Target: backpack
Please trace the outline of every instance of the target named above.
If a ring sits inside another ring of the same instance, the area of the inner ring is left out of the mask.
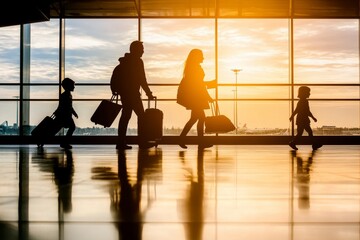
[[[120,64],[118,65],[117,65],[113,71],[110,82],[110,87],[113,94],[121,95],[120,94],[122,88],[122,84],[124,80],[124,69],[123,71],[124,67]]]

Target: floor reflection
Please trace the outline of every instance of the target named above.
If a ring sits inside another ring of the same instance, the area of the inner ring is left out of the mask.
[[[41,149],[30,146],[0,146],[0,240],[73,240],[77,239],[134,240],[162,239],[181,240],[278,239],[291,240],[295,239],[358,240],[360,235],[360,148],[356,146],[326,146],[316,152],[306,147],[294,153],[285,146],[217,146],[206,150],[191,146],[183,152],[176,146],[164,146],[147,150],[136,149],[117,152],[112,146],[75,146],[69,152],[52,146]]]
[[[204,148],[198,148],[196,161],[197,165],[197,172],[193,173],[192,169],[186,165],[188,162],[185,151],[180,151],[179,155],[182,161],[184,169],[188,171],[187,178],[189,185],[185,193],[185,198],[180,200],[179,199],[178,208],[179,214],[182,218],[184,220],[184,224],[186,240],[198,240],[202,239],[203,226],[204,222],[204,184],[204,169],[203,165],[204,159]]]
[[[301,209],[309,209],[310,207],[310,174],[312,170],[312,166],[315,156],[316,151],[311,151],[304,162],[303,157],[298,154],[297,151],[291,151],[292,159],[294,161],[296,161],[296,172],[295,179],[296,177],[296,182],[295,184],[298,190],[298,208]]]
[[[137,170],[136,181],[132,184],[128,174],[127,165],[126,151],[117,151],[117,162],[118,166],[117,173],[110,171],[110,168],[93,168],[92,171],[95,174],[92,179],[96,179],[109,181],[110,205],[110,209],[117,229],[119,234],[119,239],[138,240],[142,239],[143,219],[153,200],[151,194],[147,194],[148,198],[146,203],[141,203],[142,198],[143,184],[146,183],[151,183],[147,187],[148,190],[157,186],[150,186],[157,183],[152,179],[152,175],[156,176],[155,180],[161,179],[162,167],[162,150],[159,148],[154,149],[139,149],[137,157]]]

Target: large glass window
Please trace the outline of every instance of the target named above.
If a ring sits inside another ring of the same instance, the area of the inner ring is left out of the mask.
[[[360,107],[358,99],[360,98],[359,84],[359,25],[358,20],[348,19],[298,19],[294,21],[294,83],[308,85],[312,89],[310,99],[318,100],[310,102],[311,111],[317,117],[318,121],[316,124],[320,128],[324,128],[327,135],[341,135],[348,128],[360,127],[359,115]],[[297,95],[297,91],[298,87],[295,87],[295,98]],[[356,130],[353,133],[347,132],[348,135],[356,134]]]
[[[351,83],[359,83],[359,31],[358,20],[346,19],[298,19],[294,21],[294,79],[295,83],[307,84],[322,83],[336,83],[340,84]]]
[[[0,28],[0,90],[1,94],[0,99],[0,135],[18,135],[19,107],[18,103],[19,95],[20,69],[20,26],[12,26],[10,27],[4,27]]]
[[[20,79],[20,26],[12,26],[10,27],[4,27],[0,28],[0,70],[1,68],[0,75],[0,83],[19,83]]]
[[[219,84],[218,95],[220,100],[227,100],[227,103],[222,104],[222,112],[232,117],[235,124],[239,129],[234,133],[264,135],[269,134],[288,134],[289,123],[288,118],[289,114],[289,99],[290,87],[285,85],[289,83],[289,32],[287,19],[220,19],[218,25],[218,67],[219,71],[218,80]],[[262,99],[276,99],[276,102],[257,101]],[[225,83],[225,87],[220,85]],[[268,131],[272,129],[277,131]],[[278,128],[282,130],[275,130]]]
[[[115,135],[119,116],[109,130],[90,122],[90,118],[102,99],[110,99],[111,93],[109,85],[112,72],[118,62],[118,58],[129,52],[129,44],[141,36],[145,49],[143,57],[147,79],[153,94],[158,97],[157,107],[164,112],[164,135],[178,135],[190,116],[190,112],[176,103],[177,88],[181,80],[185,60],[191,49],[197,48],[202,50],[205,58],[202,66],[205,72],[205,81],[217,78],[218,86],[208,90],[211,96],[218,99],[221,114],[228,116],[239,129],[229,134],[246,135],[288,135],[292,133],[289,119],[293,102],[296,107],[298,89],[302,84],[311,87],[310,108],[319,121],[311,124],[316,135],[349,135],[358,134],[360,126],[359,21],[352,19],[293,19],[293,39],[290,32],[291,23],[289,19],[240,19],[188,18],[147,18],[141,19],[140,27],[138,19],[65,19],[65,77],[69,77],[76,81],[76,87],[73,93],[74,109],[79,113],[79,119],[74,119],[78,128],[74,134],[87,135]],[[17,134],[17,128],[21,103],[29,110],[30,126],[36,125],[47,115],[51,115],[57,107],[59,92],[59,40],[60,26],[58,18],[51,21],[31,24],[30,58],[30,83],[20,84],[20,26],[0,28],[0,84],[1,98],[0,135]],[[137,118],[134,113],[129,125],[128,135],[136,134]],[[144,107],[148,107],[147,97],[143,93]],[[22,88],[24,99],[18,99]],[[196,125],[190,134],[196,134]],[[206,114],[211,116],[211,110],[207,110]],[[294,70],[291,64],[292,57],[294,61]]]
[[[108,129],[96,125],[89,120],[102,99],[110,99],[111,95],[109,84],[113,70],[118,63],[118,58],[122,56],[129,51],[129,46],[131,42],[138,39],[138,23],[136,19],[68,19],[65,23],[65,77],[71,78],[77,83],[73,93],[74,107],[80,117],[75,120],[77,127],[82,128],[88,128],[86,133],[79,129],[74,134],[85,134],[89,135],[109,134]],[[112,127],[117,128],[118,119],[116,119]],[[111,135],[116,133],[116,130],[111,130]]]
[[[142,41],[144,42],[145,52],[143,58],[148,81],[151,84],[159,84],[163,86],[150,86],[153,94],[159,98],[159,105],[164,114],[164,127],[171,130],[165,131],[165,134],[178,135],[179,129],[182,128],[190,117],[190,111],[186,111],[183,107],[177,104],[175,100],[178,86],[168,86],[168,84],[179,84],[182,78],[184,65],[186,59],[190,51],[195,48],[203,50],[204,60],[202,64],[205,74],[205,81],[215,79],[215,23],[214,19],[147,19],[142,21]],[[160,101],[167,99],[164,103]]]
[[[31,83],[53,83],[57,84],[59,80],[59,19],[54,19],[47,22],[35,23],[31,25],[31,64],[30,79]],[[55,93],[58,93],[58,89],[55,89]]]

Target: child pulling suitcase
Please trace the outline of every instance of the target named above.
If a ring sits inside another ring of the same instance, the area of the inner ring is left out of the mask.
[[[61,84],[65,91],[60,95],[59,103],[58,107],[54,113],[51,117],[45,117],[39,125],[32,131],[32,135],[37,138],[36,140],[39,147],[42,147],[46,141],[46,137],[54,136],[62,127],[69,128],[64,139],[60,144],[60,147],[67,149],[71,149],[72,147],[69,143],[73,133],[76,127],[73,118],[72,120],[72,115],[78,118],[76,111],[72,108],[72,97],[71,92],[74,91],[75,86],[75,82],[69,78],[65,78]]]

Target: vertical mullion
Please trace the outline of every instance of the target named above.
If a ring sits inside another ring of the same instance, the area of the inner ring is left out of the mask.
[[[30,89],[28,85],[30,82],[30,38],[31,24],[22,24],[20,27],[20,92],[19,101],[20,107],[19,111],[20,115],[19,130],[19,135],[22,136],[27,135],[29,130],[29,125],[30,103],[28,100],[24,102],[24,99],[29,99],[30,93]],[[26,130],[25,128],[26,125]]]

